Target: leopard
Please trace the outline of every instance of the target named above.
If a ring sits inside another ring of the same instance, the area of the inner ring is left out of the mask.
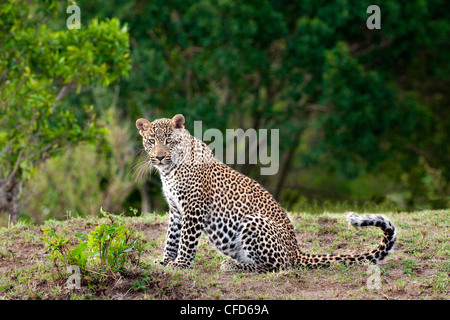
[[[358,214],[354,212],[347,212],[347,221],[351,226],[360,227],[374,226],[382,230],[383,238],[376,248],[362,253],[333,254],[335,253],[321,254],[308,253],[301,249],[298,243],[295,230],[288,213],[259,182],[235,170],[215,157],[213,151],[202,141],[189,133],[185,126],[185,117],[181,114],[177,114],[171,118],[159,118],[152,121],[142,118],[136,120],[136,126],[142,138],[144,151],[148,154],[150,166],[159,172],[164,196],[168,204],[168,224],[162,258],[156,262],[171,268],[192,269],[201,235],[205,235],[209,243],[226,256],[219,269],[224,272],[260,273],[275,272],[292,268],[316,268],[345,263],[370,263],[377,264],[393,251],[396,240],[396,228],[388,218],[379,214]]]

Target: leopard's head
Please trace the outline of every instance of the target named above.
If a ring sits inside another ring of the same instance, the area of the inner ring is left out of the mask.
[[[185,119],[183,115],[177,114],[171,119],[165,118],[157,119],[152,122],[145,119],[141,118],[136,121],[136,126],[140,134],[143,138],[143,147],[150,157],[151,164],[160,169],[164,169],[169,167],[172,163],[176,162],[179,155],[180,146],[185,135],[185,128],[184,130]]]

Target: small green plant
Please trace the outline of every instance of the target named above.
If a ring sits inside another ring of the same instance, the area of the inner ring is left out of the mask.
[[[56,231],[56,227],[46,227],[42,229],[45,236],[41,238],[47,245],[46,249],[50,251],[48,258],[56,264],[59,260],[66,265],[75,265],[79,266],[82,272],[94,271],[94,273],[98,273],[124,271],[125,264],[132,261],[131,254],[137,252],[137,265],[139,265],[141,254],[145,247],[141,234],[137,232],[134,228],[126,224],[122,216],[114,216],[100,209],[100,213],[107,219],[105,223],[99,224],[95,229],[88,233],[78,233],[74,236],[81,241],[77,246],[69,249],[69,239],[66,232],[62,235]],[[94,266],[95,270],[87,269],[88,262],[91,267]]]
[[[54,264],[58,267],[58,261],[60,261],[67,266],[71,265],[75,265],[79,266],[81,270],[85,271],[86,264],[89,258],[95,254],[90,254],[86,249],[88,243],[84,242],[73,248],[69,248],[69,239],[66,231],[64,231],[64,235],[58,233],[55,226],[47,227],[41,228],[45,236],[40,238],[47,244],[45,250],[49,250],[50,254],[46,257],[55,263]],[[75,235],[79,236],[80,234]]]
[[[137,264],[139,264],[141,254],[144,248],[143,244],[141,240],[141,235],[136,232],[133,228],[125,224],[120,216],[114,216],[100,209],[100,213],[109,220],[108,224],[104,223],[99,225],[88,235],[78,234],[78,237],[83,237],[87,238],[86,247],[93,251],[94,256],[98,256],[100,260],[100,270],[102,271],[109,270],[118,271],[123,268],[133,250],[138,252],[138,257]]]
[[[47,244],[45,250],[50,250],[50,255],[47,255],[47,258],[54,262],[57,266],[57,261],[61,260],[65,265],[69,265],[68,258],[67,259],[68,253],[67,245],[69,241],[67,237],[60,234],[56,232],[56,227],[55,226],[51,227],[47,227],[41,228],[45,236],[40,238]]]

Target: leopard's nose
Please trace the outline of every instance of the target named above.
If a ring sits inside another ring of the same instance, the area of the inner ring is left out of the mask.
[[[165,158],[165,156],[156,156],[156,157],[159,161],[163,161],[161,160]]]

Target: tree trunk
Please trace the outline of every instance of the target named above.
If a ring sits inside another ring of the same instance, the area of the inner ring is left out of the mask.
[[[146,182],[138,187],[141,195],[141,210],[142,214],[146,213],[150,213],[152,212],[152,208],[151,199],[149,194],[149,190],[148,183]]]
[[[18,219],[20,205],[19,201],[19,197],[21,192],[21,184],[16,177],[12,177],[8,182],[8,179],[0,180],[0,214],[4,214],[8,220],[15,221]]]
[[[293,157],[297,148],[298,144],[298,140],[300,137],[300,132],[298,132],[295,137],[291,147],[288,152],[284,154],[283,159],[283,163],[281,167],[281,173],[279,174],[279,178],[277,182],[274,194],[275,199],[279,202],[282,200],[281,197],[282,193],[285,183],[287,177],[290,171]]]

